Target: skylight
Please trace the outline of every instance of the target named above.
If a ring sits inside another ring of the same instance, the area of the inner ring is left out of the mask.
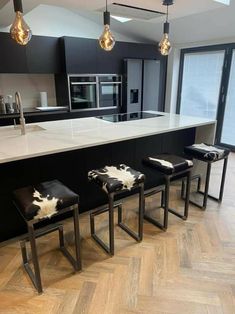
[[[122,23],[123,23],[133,20],[131,18],[123,17],[119,16],[111,15],[112,18]]]
[[[230,5],[230,0],[213,0],[215,1],[226,5]]]

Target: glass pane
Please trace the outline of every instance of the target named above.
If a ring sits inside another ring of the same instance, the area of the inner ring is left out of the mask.
[[[80,85],[71,85],[71,105],[72,109],[84,109],[95,108],[97,107],[96,102],[96,86],[95,84],[85,85],[87,84],[84,84]]]
[[[209,52],[191,53],[185,54],[184,63],[182,87],[180,112],[181,114],[195,116],[216,119],[217,113],[219,95],[221,82],[224,57],[224,51],[216,51],[214,52]]]
[[[100,87],[100,107],[111,107],[116,106],[114,107],[120,106],[121,94],[121,84],[114,84],[116,83],[110,84],[102,84],[101,82]]]
[[[235,83],[235,51],[233,51],[233,55],[230,73],[230,77],[229,81],[227,97],[226,102],[225,112],[223,126],[222,133],[221,142],[225,144],[229,144],[233,146],[235,146],[235,98],[235,87],[234,89]]]

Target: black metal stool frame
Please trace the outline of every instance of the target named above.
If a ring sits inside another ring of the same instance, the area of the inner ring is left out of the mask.
[[[69,211],[73,211],[74,230],[75,236],[75,253],[76,257],[74,258],[65,247],[64,239],[63,226],[62,224],[50,224],[46,227],[35,230],[35,224],[42,220],[37,219],[33,219],[29,221],[26,221],[28,230],[28,234],[20,243],[24,269],[25,269],[38,292],[39,293],[43,293],[39,264],[36,243],[37,238],[57,230],[59,231],[59,237],[60,249],[63,254],[73,266],[75,271],[79,271],[82,269],[81,260],[80,236],[79,227],[79,220],[78,205],[75,205],[59,211],[57,214],[53,215],[53,218]],[[30,243],[31,250],[32,260],[34,271],[32,269],[29,264],[28,254],[26,248],[26,242]],[[15,204],[16,208],[18,206]]]
[[[100,209],[96,210],[90,214],[90,218],[91,236],[106,252],[112,256],[114,255],[114,209],[118,207],[118,226],[121,228],[137,241],[141,242],[143,238],[143,229],[144,207],[144,183],[137,184],[132,190],[137,189],[139,190],[139,201],[138,224],[138,233],[136,233],[129,228],[122,220],[122,203],[118,202],[119,203],[114,203],[115,196],[124,192],[123,190],[121,191],[110,193],[108,195],[108,207],[103,207]],[[109,245],[105,244],[97,235],[95,231],[95,216],[99,215],[106,212],[109,212]]]
[[[166,231],[168,227],[168,214],[169,212],[184,220],[187,220],[188,216],[189,204],[189,200],[191,181],[191,170],[193,169],[188,169],[188,170],[176,173],[177,174],[168,175],[164,175],[165,181],[165,188],[159,187],[155,190],[150,192],[146,191],[145,194],[145,198],[151,196],[160,192],[162,193],[161,198],[161,206],[164,210],[164,215],[163,224],[151,217],[145,213],[144,215],[144,219],[158,227],[164,231]],[[187,179],[186,197],[185,202],[184,209],[184,213],[183,215],[176,211],[176,210],[169,208],[170,185],[172,181],[180,180],[179,176],[183,176],[182,175],[186,177]]]
[[[224,190],[224,187],[226,175],[228,160],[228,156],[225,156],[227,157],[214,161],[203,161],[207,163],[207,169],[206,174],[205,187],[204,191],[201,191],[201,175],[193,175],[191,178],[192,182],[194,180],[198,180],[196,192],[203,195],[203,201],[202,205],[198,203],[191,200],[189,200],[190,203],[204,210],[206,209],[208,200],[208,197],[218,202],[222,202]],[[219,197],[216,197],[209,194],[209,190],[210,178],[212,164],[220,160],[224,160],[221,180],[220,187]],[[181,197],[184,198],[185,190],[185,185],[184,180],[182,180],[182,184]]]

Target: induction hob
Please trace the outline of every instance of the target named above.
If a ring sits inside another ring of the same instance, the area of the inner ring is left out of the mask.
[[[111,122],[115,123],[118,122],[128,121],[144,119],[157,117],[161,117],[163,115],[156,113],[152,113],[141,111],[140,112],[124,113],[107,115],[101,116],[97,116],[96,118]]]

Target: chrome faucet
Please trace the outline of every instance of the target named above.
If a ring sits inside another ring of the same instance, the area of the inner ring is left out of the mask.
[[[19,118],[21,129],[21,135],[25,135],[26,133],[26,129],[25,118],[24,118],[22,102],[20,93],[18,92],[16,92],[15,95],[15,101],[17,108],[20,112],[20,120]]]

